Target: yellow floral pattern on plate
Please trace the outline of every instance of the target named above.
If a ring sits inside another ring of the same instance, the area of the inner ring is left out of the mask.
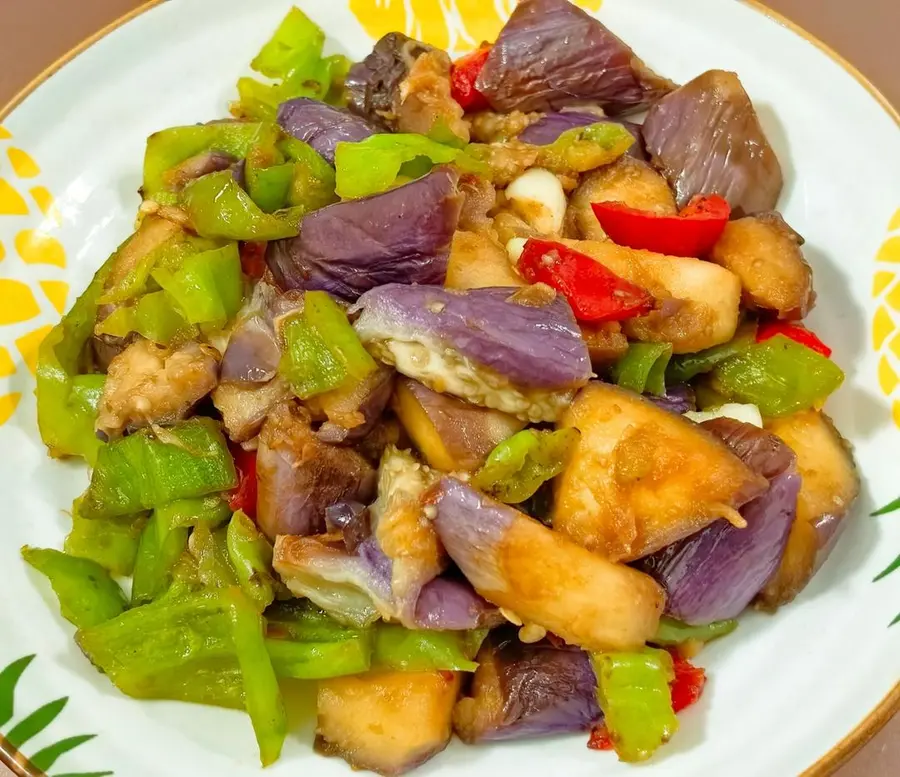
[[[892,414],[895,424],[900,427],[900,356],[900,329],[897,322],[900,317],[900,235],[900,209],[897,209],[888,225],[889,236],[881,246],[876,256],[877,267],[873,278],[872,295],[877,304],[872,323],[872,346],[879,355],[877,373],[878,385],[883,394],[892,399]]]

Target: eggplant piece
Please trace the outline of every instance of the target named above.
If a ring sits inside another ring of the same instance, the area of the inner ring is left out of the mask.
[[[326,507],[325,516],[326,527],[329,533],[341,532],[348,553],[355,553],[361,544],[371,536],[371,529],[368,508],[359,502],[347,501],[342,501]]]
[[[479,468],[496,445],[524,428],[525,423],[516,417],[477,406],[451,396],[433,391],[424,385],[408,378],[402,378],[397,382],[392,404],[395,413],[429,465],[444,472],[471,472]]]
[[[514,270],[505,249],[488,235],[471,232],[457,231],[453,238],[444,286],[449,289],[468,289],[494,287],[520,287],[528,285]]]
[[[308,144],[326,160],[330,165],[334,165],[335,149],[339,142],[360,142],[381,130],[378,126],[360,117],[311,98],[301,97],[283,102],[279,107],[277,115],[277,123],[290,135]]]
[[[730,222],[708,259],[735,273],[742,283],[744,304],[749,308],[774,312],[779,319],[795,320],[804,318],[813,307],[815,300],[812,272],[802,253],[803,238],[788,225],[777,212],[759,214]]]
[[[592,113],[572,111],[550,113],[529,124],[517,137],[519,141],[533,145],[549,145],[558,139],[560,135],[569,130],[575,128],[588,126],[600,123],[616,123],[628,130],[635,138],[635,143],[626,153],[631,157],[646,161],[647,156],[644,150],[641,125],[629,121],[609,119]]]
[[[319,440],[311,428],[309,414],[294,403],[285,403],[276,407],[265,421],[260,432],[257,459],[258,494],[257,503],[257,519],[260,529],[273,541],[279,534],[309,535],[325,531],[325,511],[328,506],[344,499],[368,503],[374,495],[376,478],[374,469],[365,458],[353,449],[326,444]]]
[[[725,521],[717,521],[696,534],[670,546],[641,561],[639,567],[655,578],[667,591],[666,613],[689,625],[703,625],[736,617],[745,609],[778,567],[796,512],[801,480],[795,466],[795,457],[787,445],[773,435],[752,425],[724,418],[702,423],[705,429],[723,440],[736,455],[755,472],[769,481],[769,490],[740,509],[747,526],[739,528]]]
[[[671,215],[677,212],[674,197],[666,180],[648,164],[626,155],[613,164],[590,173],[583,180],[571,197],[566,216],[566,231],[571,237],[592,240],[606,240],[607,237],[591,207],[592,203],[616,201],[638,209],[662,215]]]
[[[668,95],[651,107],[643,125],[645,143],[655,166],[661,170],[675,191],[678,208],[683,208],[696,195],[718,194],[728,201],[736,217],[774,210],[783,187],[783,173],[775,153],[764,133],[753,105],[736,74],[712,69]]]
[[[539,112],[526,113],[519,111],[512,111],[508,113],[499,113],[489,110],[485,110],[468,116],[472,142],[485,143],[505,142],[519,136],[533,124],[540,122],[543,118],[543,114]],[[560,130],[551,140],[545,142],[550,143],[564,131],[571,128],[586,125],[577,121]],[[541,144],[534,141],[525,141],[537,145]],[[591,119],[597,120],[596,116],[590,115]]]
[[[263,280],[257,283],[250,298],[238,313],[223,356],[220,372],[220,380],[225,383],[254,384],[266,383],[276,376],[281,356],[281,349],[274,330],[273,311],[278,302],[279,290]]]
[[[580,649],[566,646],[556,647],[548,643],[524,644],[514,634],[494,632],[483,645],[477,657],[479,666],[475,673],[470,694],[457,702],[453,715],[454,729],[461,739],[469,744],[587,731],[604,717],[597,701],[597,681],[589,655]]]
[[[583,338],[588,348],[591,362],[594,370],[602,370],[611,366],[627,353],[629,347],[627,337],[623,334],[621,323],[613,321],[596,324],[581,324],[580,326]]]
[[[341,444],[357,441],[369,434],[379,420],[392,395],[395,374],[393,370],[380,365],[377,369],[346,390],[338,389],[312,398],[306,401],[307,407],[325,415],[328,420],[317,430],[317,435],[320,440],[333,444]]]
[[[478,595],[467,581],[446,577],[438,577],[426,584],[422,589],[416,603],[415,616],[415,627],[421,629],[458,631],[495,627],[506,621],[497,608]]]
[[[564,244],[591,257],[621,277],[649,291],[658,302],[658,308],[649,314],[623,322],[623,328],[628,338],[639,341],[672,343],[674,354],[691,353],[730,341],[734,336],[739,320],[741,292],[740,281],[732,272],[711,263],[692,258],[674,257],[622,247],[609,242],[561,240]]]
[[[181,192],[189,182],[209,174],[227,170],[238,162],[237,158],[221,151],[211,150],[190,157],[165,172],[162,177],[165,189],[170,192]]]
[[[464,143],[468,143],[470,138],[468,123],[463,119],[464,110],[451,94],[451,60],[446,53],[438,49],[432,49],[417,57],[400,85],[394,102],[396,115],[396,130],[401,133],[413,133],[429,136],[436,132],[448,132]]]
[[[590,552],[513,508],[490,499],[458,479],[444,477],[428,497],[437,510],[434,523],[444,547],[477,592],[487,600],[515,614],[526,624],[535,624],[586,650],[631,650],[642,646],[655,632],[664,603],[663,591],[649,576]]]
[[[155,424],[167,424],[186,418],[192,408],[216,387],[219,355],[214,348],[191,341],[176,347],[161,346],[139,338],[110,362],[107,378],[98,407],[96,430],[109,438],[116,438],[127,430],[131,431]]]
[[[497,111],[520,111],[546,110],[583,103],[598,103],[610,115],[642,109],[672,90],[676,85],[652,72],[628,46],[597,20],[567,0],[525,0],[518,4],[497,39],[476,81],[476,87]]]
[[[679,415],[690,412],[696,411],[697,407],[696,399],[696,395],[692,387],[687,382],[666,387],[666,393],[662,396],[645,395],[646,398],[658,407]]]
[[[459,181],[459,188],[464,196],[464,200],[460,214],[458,225],[458,230],[487,235],[493,237],[493,221],[489,214],[497,205],[497,193],[491,182],[484,177],[472,174],[462,174]]]
[[[859,477],[849,444],[843,439],[828,416],[812,409],[782,418],[766,420],[766,429],[784,441],[796,454],[798,470],[802,480],[797,506],[797,515],[778,569],[766,584],[756,601],[759,608],[772,610],[793,600],[825,561],[837,540],[844,525],[844,520],[858,496],[860,488]]]
[[[315,747],[320,754],[341,756],[355,769],[371,770],[388,777],[405,773],[428,761],[446,747],[452,734],[451,716],[460,686],[460,673],[440,672],[399,672],[368,673],[364,675],[327,679],[319,682],[317,705],[318,718]]]
[[[355,324],[356,333],[378,359],[437,391],[449,393],[481,406],[492,408],[534,422],[555,420],[574,395],[575,390],[586,383],[591,374],[587,350],[568,303],[546,287],[534,286],[515,291],[507,288],[474,289],[459,293],[437,287],[390,284],[372,290],[363,296],[351,311],[361,313]]]
[[[741,523],[736,510],[768,489],[768,482],[745,465],[722,442],[692,422],[659,407],[640,396],[614,386],[595,382],[584,389],[561,421],[562,428],[575,427],[582,435],[565,471],[556,482],[553,528],[590,550],[616,561],[632,561],[661,549],[696,532],[724,516]]]
[[[444,283],[451,242],[458,223],[462,202],[456,170],[437,168],[424,177],[381,194],[334,204],[308,214],[302,219],[299,236],[269,243],[265,260],[282,289],[322,289],[343,300],[354,301],[367,290],[393,282],[427,284]]]
[[[293,394],[287,382],[277,377],[267,383],[243,385],[238,384],[220,383],[211,394],[212,403],[222,416],[223,424],[230,440],[234,442],[247,442],[258,434],[265,420],[276,406],[292,398]]]

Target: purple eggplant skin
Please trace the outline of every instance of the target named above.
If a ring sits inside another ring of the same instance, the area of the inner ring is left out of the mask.
[[[464,742],[471,744],[588,731],[602,719],[602,712],[597,701],[597,680],[588,654],[577,647],[555,647],[549,643],[525,644],[518,639],[514,631],[501,630],[491,633],[476,657],[479,665],[474,677],[470,696],[461,698],[454,709],[454,729]]]
[[[493,47],[475,84],[497,112],[546,110],[588,102],[597,103],[610,115],[640,110],[674,89],[676,85],[650,71],[628,46],[597,20],[567,0],[525,0],[516,7]]]
[[[521,132],[516,139],[522,142],[538,146],[549,145],[555,141],[565,132],[572,129],[597,124],[615,123],[621,125],[633,135],[636,141],[629,150],[628,154],[643,161],[648,159],[644,146],[641,125],[623,120],[616,120],[600,117],[594,114],[575,111],[564,111],[547,114]]]
[[[682,383],[666,387],[666,392],[664,396],[659,396],[645,395],[645,397],[659,407],[670,411],[678,415],[682,415],[687,412],[694,411],[697,409],[695,392],[689,384]]]
[[[649,110],[643,126],[645,144],[654,164],[665,176],[674,190],[679,208],[684,207],[694,196],[718,194],[728,201],[734,218],[775,210],[783,187],[783,175],[781,165],[762,128],[752,102],[735,73],[717,70],[704,73],[662,99]]]
[[[311,98],[299,97],[280,104],[277,114],[277,123],[289,134],[297,139],[307,143],[329,163],[333,166],[337,142],[360,142],[380,131],[378,127],[364,119]]]
[[[478,595],[466,580],[446,577],[438,577],[423,586],[416,603],[415,614],[415,626],[421,629],[444,630],[468,630],[482,628],[490,628],[504,623],[505,619],[497,608]]]
[[[353,301],[370,289],[389,283],[443,284],[445,278],[451,244],[459,219],[463,198],[459,190],[459,174],[450,168],[437,168],[424,177],[381,194],[334,204],[311,213],[302,219],[299,236],[269,243],[265,260],[281,288],[323,290],[345,301]]]
[[[777,437],[754,426],[727,419],[717,419],[702,424],[708,431],[719,436],[743,462],[770,481],[770,489],[743,507],[740,511],[748,526],[737,528],[722,518],[698,533],[641,560],[636,566],[654,577],[667,591],[666,614],[691,625],[701,625],[738,616],[759,592],[779,566],[796,513],[801,478],[797,471],[793,452]]]
[[[284,534],[307,536],[325,532],[325,508],[339,501],[346,500],[368,503],[375,494],[376,472],[367,460],[353,449],[329,445],[318,440],[310,426],[310,419],[307,412],[293,403],[285,403],[273,409],[260,430],[257,458],[258,495],[257,500],[257,522],[264,534],[271,539]]]
[[[228,383],[251,384],[266,383],[275,377],[281,356],[281,350],[275,334],[272,311],[279,293],[277,288],[261,280],[255,287],[252,296],[239,313],[223,356],[220,371],[220,381]]]
[[[333,444],[346,444],[356,442],[367,436],[374,428],[385,410],[393,392],[395,371],[380,365],[350,391],[331,396],[328,400],[321,403],[328,420],[321,425],[316,434],[321,441]]]
[[[518,386],[537,389],[568,389],[583,386],[592,374],[588,351],[570,307],[563,297],[556,295],[540,304],[533,304],[512,288],[485,288],[454,291],[434,286],[390,284],[372,290],[360,299],[353,310],[362,314],[354,325],[363,342],[391,338],[407,341],[428,342],[436,348],[452,348],[477,366],[490,369]]]
[[[367,507],[359,502],[349,501],[342,501],[326,507],[325,518],[326,527],[329,532],[338,532],[342,534],[345,546],[348,552],[355,553],[361,544],[371,536],[371,530],[368,511]]]

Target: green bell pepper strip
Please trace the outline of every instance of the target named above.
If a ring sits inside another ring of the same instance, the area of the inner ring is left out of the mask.
[[[813,350],[782,335],[778,335],[761,343],[757,343],[717,366],[711,373],[711,387],[730,401],[757,405],[764,417],[777,417],[787,415],[821,405],[844,381],[844,373],[834,362]]]
[[[208,525],[200,524],[193,529],[189,544],[190,552],[194,562],[194,574],[199,585],[207,589],[221,589],[236,586],[238,582],[237,576],[229,557],[227,542],[227,527],[223,526],[213,530]]]
[[[284,136],[278,145],[287,160],[293,163],[293,178],[288,197],[288,206],[303,207],[308,212],[321,208],[338,200],[335,193],[336,183],[335,170],[310,145],[290,136]]]
[[[410,630],[400,626],[381,623],[374,628],[373,667],[379,669],[411,671],[444,670],[474,672],[479,665],[473,661],[487,633],[487,629],[469,632],[455,631]]]
[[[248,162],[245,174],[247,185],[247,191],[251,198],[264,213],[270,214],[287,206],[293,183],[294,175],[294,167],[293,163],[287,163],[265,167],[259,167]]]
[[[210,419],[196,418],[175,424],[165,431],[165,442],[151,429],[142,430],[102,447],[81,507],[85,518],[100,518],[132,514],[162,506],[178,499],[191,498],[232,489],[238,484],[235,467],[224,437],[218,425]]]
[[[293,599],[275,603],[266,609],[265,614],[267,625],[267,636],[274,639],[316,643],[338,642],[359,637],[367,631],[345,626],[308,600]]]
[[[233,629],[233,640],[243,679],[245,707],[250,717],[256,735],[262,765],[267,766],[275,762],[280,756],[287,732],[287,721],[283,701],[274,668],[266,648],[263,618],[254,605],[239,589],[231,588],[225,592],[231,603],[230,612]]]
[[[125,609],[126,603],[124,594],[105,569],[93,561],[69,555],[56,550],[26,547],[21,550],[24,560],[35,569],[48,578],[58,599],[62,616],[79,628],[86,628],[106,622],[120,615]]]
[[[665,378],[668,384],[673,384],[687,382],[698,375],[710,372],[719,364],[744,351],[756,341],[756,322],[741,325],[733,339],[728,342],[699,352],[674,356],[667,365]]]
[[[421,134],[377,134],[357,143],[342,142],[337,144],[335,154],[336,192],[342,199],[356,198],[384,192],[393,186],[401,174],[411,177],[425,175],[434,164],[454,163],[465,171],[487,175],[490,171],[487,165],[474,159],[464,150],[440,144],[422,135]]]
[[[345,365],[334,355],[321,335],[304,318],[298,317],[287,322],[283,327],[284,349],[279,366],[279,371],[299,398],[304,399],[335,389],[343,385],[348,376]]]
[[[242,305],[244,290],[244,282],[239,251],[236,243],[232,242],[223,247],[186,258],[180,268],[174,272],[163,268],[154,269],[153,277],[177,307],[179,311],[190,324],[206,324],[222,329],[236,314]]]
[[[538,166],[545,166],[553,170],[583,172],[611,163],[626,153],[635,142],[635,138],[629,131],[619,124],[608,122],[572,129],[563,133],[551,144],[540,147]]]
[[[733,619],[714,622],[701,626],[692,626],[668,617],[662,617],[655,636],[649,640],[653,644],[663,646],[674,646],[693,640],[708,642],[732,633],[738,627],[738,621]]]
[[[270,543],[259,531],[254,522],[241,510],[235,512],[228,526],[226,536],[228,556],[233,567],[241,588],[249,599],[262,611],[273,602],[275,595],[275,582],[272,572],[273,549]]]
[[[267,241],[296,236],[299,231],[300,220],[306,211],[303,207],[288,208],[271,214],[264,213],[234,180],[229,170],[206,175],[187,184],[182,195],[182,205],[188,215],[191,225],[198,234],[205,237],[247,241]]]
[[[214,494],[208,496],[178,500],[157,508],[157,512],[166,525],[171,529],[184,527],[188,528],[203,524],[211,528],[217,527],[231,518],[232,512],[226,499],[220,495]]]
[[[320,58],[325,42],[325,33],[298,8],[292,7],[284,18],[270,39],[264,45],[251,62],[251,69],[273,79],[284,79],[297,67],[297,63],[311,57]]]
[[[304,296],[304,306],[303,315],[308,324],[316,330],[325,341],[331,351],[343,364],[349,377],[357,381],[362,380],[375,370],[377,366],[375,360],[365,349],[349,321],[345,312],[325,291],[307,291]]]
[[[154,511],[141,536],[134,567],[131,600],[131,606],[134,607],[154,601],[166,592],[172,581],[172,575],[175,565],[187,548],[188,536],[188,528],[171,528],[165,516],[161,516],[159,511]]]
[[[675,677],[671,655],[662,650],[646,649],[642,652],[592,654],[592,661],[598,681],[598,702],[604,714],[606,725],[620,760],[628,762],[636,762],[648,759],[658,747],[668,741],[678,731],[678,720],[673,710],[669,684]]]
[[[559,475],[563,470],[569,456],[580,437],[578,429],[570,428],[551,432],[528,429],[516,434],[499,444],[489,455],[485,463],[475,474],[472,480],[473,485],[499,501],[509,504],[519,504],[534,495],[543,483]]]
[[[76,498],[72,510],[72,528],[65,540],[64,547],[66,554],[93,561],[114,575],[125,576],[132,574],[142,532],[147,520],[146,514],[140,513],[135,515],[92,520],[81,517],[81,500]]]
[[[265,639],[266,647],[277,677],[305,680],[325,679],[368,672],[372,665],[372,650],[370,634],[362,632],[359,636],[332,642],[300,642],[282,639]]]
[[[648,392],[656,396],[665,396],[665,385],[666,368],[672,355],[672,345],[667,343],[630,343],[628,352],[612,367],[611,374],[617,385],[642,394]]]
[[[159,291],[143,295],[132,305],[121,305],[95,327],[95,333],[125,338],[133,331],[156,343],[167,345],[178,339],[189,339],[196,334],[196,330],[185,318],[180,308],[166,292]]]

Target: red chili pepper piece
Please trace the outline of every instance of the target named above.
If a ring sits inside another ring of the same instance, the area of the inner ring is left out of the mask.
[[[691,664],[688,660],[680,656],[675,650],[669,651],[673,659],[675,678],[670,685],[673,709],[676,713],[696,703],[701,697],[707,678],[704,670]]]
[[[523,277],[531,283],[541,282],[550,286],[566,297],[579,321],[591,322],[620,321],[647,314],[654,308],[654,299],[647,291],[621,278],[601,264],[587,256],[556,242],[529,238],[518,261],[518,267]]]
[[[240,256],[243,273],[255,281],[261,279],[267,268],[265,257],[267,242],[255,242],[249,241],[241,244],[240,251]]]
[[[229,500],[229,507],[234,511],[241,510],[252,519],[256,518],[257,495],[257,475],[256,471],[257,457],[256,451],[247,451],[239,446],[232,446],[231,450],[239,478],[238,486],[232,493]]]
[[[630,207],[620,202],[607,202],[593,203],[592,208],[602,228],[613,242],[630,248],[647,250],[672,256],[689,257],[702,257],[709,253],[721,236],[729,219],[731,210],[728,202],[720,196],[696,196],[678,215],[663,215]]]
[[[783,335],[813,350],[827,358],[831,357],[832,349],[823,342],[811,331],[800,325],[778,321],[771,321],[760,325],[757,332],[756,342],[761,343],[777,335]]]
[[[607,727],[604,723],[600,723],[591,730],[589,740],[587,745],[589,749],[609,751],[614,749],[614,744],[611,738]]]
[[[482,69],[491,50],[491,46],[485,45],[475,51],[461,58],[454,62],[451,71],[451,95],[467,113],[487,109],[490,105],[486,97],[475,88],[475,83]]]

